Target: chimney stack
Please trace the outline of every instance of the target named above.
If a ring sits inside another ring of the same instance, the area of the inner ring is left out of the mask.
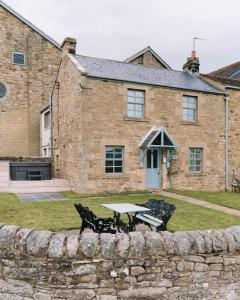
[[[193,49],[191,57],[189,57],[188,56],[187,61],[183,66],[183,71],[192,72],[190,73],[196,74],[194,73],[198,74],[199,72],[199,65],[200,67],[199,59],[196,55],[196,51],[194,50]]]
[[[63,56],[69,53],[72,54],[76,54],[76,50],[77,40],[75,38],[67,37],[66,37],[63,42],[61,46],[62,52],[62,56]]]

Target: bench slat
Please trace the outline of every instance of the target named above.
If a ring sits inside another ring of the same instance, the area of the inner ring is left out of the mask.
[[[160,226],[163,222],[162,220],[155,217],[151,215],[147,214],[143,214],[143,216],[148,218],[158,223],[159,223]]]
[[[139,214],[135,216],[137,217],[135,218],[137,218],[143,221],[152,225],[156,227],[160,225],[160,224],[152,220],[150,220],[150,219],[143,216]]]

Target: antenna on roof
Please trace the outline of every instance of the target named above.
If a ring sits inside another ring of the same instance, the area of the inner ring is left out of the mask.
[[[196,46],[196,40],[207,41],[206,39],[197,37],[194,37],[193,40],[193,51],[197,51],[195,50]]]

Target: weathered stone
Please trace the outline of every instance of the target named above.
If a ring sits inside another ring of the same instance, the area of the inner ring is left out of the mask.
[[[111,234],[101,234],[100,238],[101,244],[101,251],[102,257],[106,258],[107,259],[111,259],[115,254],[115,248],[116,244],[115,235]]]
[[[194,263],[192,262],[183,261],[179,261],[178,263],[177,261],[177,270],[180,272],[192,271],[194,268]]]
[[[164,244],[164,249],[167,254],[173,254],[175,253],[174,240],[174,235],[171,233],[167,231],[163,232],[161,232],[162,238],[163,236]]]
[[[64,253],[64,243],[66,239],[66,236],[62,234],[55,234],[51,239],[49,244],[48,253],[49,257],[53,257],[58,258],[63,257]]]
[[[27,251],[31,254],[37,256],[45,256],[46,254],[49,241],[52,234],[51,232],[45,231],[40,232],[34,231],[28,236],[27,241]]]
[[[5,280],[0,279],[0,290],[2,293],[15,294],[18,296],[30,297],[33,296],[33,290],[30,284],[17,280],[9,279],[5,281]]]
[[[195,263],[195,268],[194,266],[195,271],[200,272],[207,272],[209,268],[207,264],[201,263]]]
[[[0,230],[0,247],[14,245],[14,241],[16,233],[19,228],[19,227],[12,225],[4,225]]]
[[[125,291],[120,291],[118,294],[118,295],[122,300],[126,299],[137,300],[141,299],[152,300],[161,299],[161,298],[166,291],[166,288],[140,288],[138,289],[131,290]]]
[[[44,293],[39,292],[39,293],[34,294],[34,300],[50,300],[53,298],[51,296]]]
[[[139,266],[133,266],[135,267],[131,267],[131,276],[137,276],[145,273],[145,271],[143,267]]]
[[[94,257],[97,251],[99,243],[98,238],[98,234],[94,233],[83,233],[81,237],[80,244],[80,251],[87,257]]]
[[[223,258],[220,256],[207,256],[205,262],[208,264],[219,264],[223,263]]]
[[[223,235],[221,231],[218,231],[214,230],[213,232],[212,230],[212,234],[213,240],[212,238],[213,244],[213,251],[216,252],[227,251],[228,249],[228,245],[226,240]]]
[[[131,232],[129,233],[130,239],[130,246],[129,257],[133,258],[137,258],[142,257],[144,249],[145,243],[145,241],[142,233],[140,232]]]
[[[197,253],[205,253],[205,241],[203,235],[204,234],[200,231],[192,231],[188,233],[190,234],[189,235],[193,238],[194,244],[194,248],[195,248]]]
[[[66,246],[67,250],[67,256],[71,258],[77,257],[79,246],[79,236],[77,235],[71,235],[67,237],[67,242]]]
[[[236,242],[236,241],[231,231],[225,230],[220,231],[222,232],[223,236],[225,239],[227,243],[229,253],[230,252],[232,252],[237,251],[239,246],[238,245]]]
[[[173,237],[175,242],[176,254],[179,255],[187,255],[193,253],[194,253],[194,241],[191,236],[191,235],[186,232],[177,232],[173,234]]]
[[[146,249],[146,255],[155,256],[157,257],[164,254],[165,253],[164,248],[164,240],[162,236],[157,232],[156,232],[149,231],[145,233],[145,237],[146,243],[145,245]]]
[[[77,266],[73,266],[72,270],[69,272],[65,272],[66,275],[70,276],[74,276],[78,275],[79,276],[93,274],[96,272],[96,267],[95,265],[85,264],[83,265]]]
[[[30,234],[33,230],[32,229],[28,229],[22,228],[17,232],[15,239],[15,247],[20,250],[25,250],[27,245],[27,239]]]
[[[116,255],[122,258],[127,258],[129,249],[129,236],[126,234],[118,234],[120,233],[116,234],[116,241],[117,245],[116,247],[116,251],[115,255]]]

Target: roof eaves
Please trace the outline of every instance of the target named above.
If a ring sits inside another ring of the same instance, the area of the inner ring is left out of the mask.
[[[130,57],[123,61],[127,63],[128,63],[135,59],[136,58],[140,56],[149,51],[155,58],[165,66],[168,70],[172,70],[172,69],[158,54],[149,46],[146,47]]]
[[[38,33],[43,37],[46,39],[56,47],[60,49],[61,49],[61,47],[59,43],[58,43],[53,39],[38,28],[29,21],[22,16],[6,4],[6,3],[1,0],[0,1],[0,6],[1,6],[13,15],[24,23],[32,29]]]
[[[87,77],[98,80],[104,80],[118,82],[124,82],[129,83],[140,84],[150,86],[154,86],[166,88],[169,88],[177,90],[186,90],[196,92],[208,93],[218,95],[225,95],[226,93],[222,91],[218,90],[214,87],[214,88],[216,91],[217,92],[212,91],[197,89],[184,88],[180,87],[175,87],[168,85],[164,85],[149,83],[142,82],[136,81],[126,80],[109,78],[105,77],[101,77],[88,74],[87,73]],[[211,86],[207,81],[206,82]]]

